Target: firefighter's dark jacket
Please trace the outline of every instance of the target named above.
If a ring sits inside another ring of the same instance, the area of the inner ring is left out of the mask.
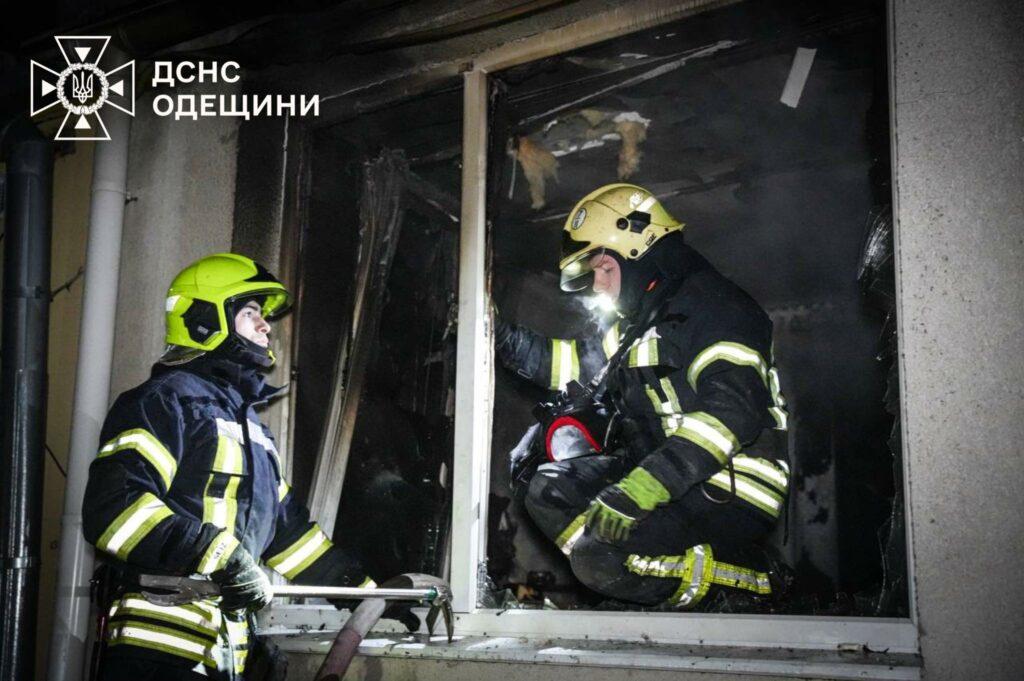
[[[625,355],[608,380],[608,395],[618,414],[630,418],[650,446],[638,462],[666,486],[674,500],[698,483],[706,481],[728,490],[738,480],[737,494],[760,510],[777,519],[788,482],[788,464],[770,431],[785,430],[787,416],[773,357],[771,321],[756,301],[714,269],[705,259],[687,246],[687,270],[679,287]],[[588,381],[618,348],[625,320],[589,338],[568,339],[546,338],[524,327],[503,323],[497,324],[496,351],[503,364],[536,383],[555,391],[572,379]],[[731,463],[735,479],[723,469]]]
[[[115,563],[126,565],[131,571],[183,575],[208,575],[223,567],[229,554],[239,543],[255,557],[291,580],[302,583],[359,584],[366,579],[359,560],[331,544],[285,481],[272,434],[259,420],[254,408],[279,392],[265,385],[262,375],[235,363],[206,356],[178,367],[155,366],[150,380],[118,397],[103,425],[98,455],[91,465],[83,505],[83,529],[86,539]],[[212,653],[217,634],[215,605],[212,609],[135,612],[124,606],[120,622],[111,620],[111,643],[127,643],[185,657],[212,666],[220,666]],[[206,614],[205,624],[196,619],[200,611]],[[118,641],[118,630],[126,635]]]

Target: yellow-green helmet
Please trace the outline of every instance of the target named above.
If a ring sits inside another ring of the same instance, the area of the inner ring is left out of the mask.
[[[561,259],[559,265],[561,273],[561,288],[566,291],[579,291],[589,286],[590,259],[604,250],[613,251],[625,261],[641,259],[656,242],[671,232],[683,230],[684,225],[673,218],[650,191],[634,184],[616,183],[600,187],[581,199],[569,214],[563,229]]]
[[[229,319],[230,304],[243,298],[263,297],[262,316],[271,321],[286,312],[290,304],[290,295],[284,286],[266,269],[249,258],[236,254],[222,253],[204,257],[185,268],[172,281],[166,297],[166,341],[172,353],[185,358],[213,350],[222,344],[234,332],[233,317]],[[269,354],[271,364],[274,357]]]

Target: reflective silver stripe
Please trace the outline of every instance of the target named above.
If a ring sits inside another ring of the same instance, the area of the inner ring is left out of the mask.
[[[734,435],[721,421],[705,412],[695,412],[683,415],[682,423],[674,435],[691,441],[705,449],[724,465],[731,455],[739,448],[739,444]]]
[[[788,476],[781,470],[777,468],[766,460],[762,459],[749,457],[741,454],[733,458],[733,464],[736,470],[756,475],[771,483],[781,491],[784,492],[788,489]]]
[[[784,407],[786,403],[785,399],[781,392],[779,375],[777,367],[772,367],[768,373],[769,384],[774,403],[780,407]]]
[[[618,322],[616,322],[605,334],[602,341],[602,345],[606,358],[610,358],[618,349],[620,343],[619,328]]]
[[[629,352],[627,366],[634,367],[653,366],[658,363],[658,344],[657,342],[660,337],[656,327],[651,327],[638,339],[634,343]]]
[[[258,444],[266,450],[276,455],[277,451],[275,444],[264,432],[262,425],[256,422],[249,420],[247,423],[251,442]]]
[[[657,200],[654,195],[650,195],[645,199],[637,206],[636,210],[642,212],[650,212],[651,208],[653,207]]]
[[[150,612],[161,615],[170,616],[183,620],[214,633],[220,629],[220,617],[219,610],[211,611],[206,616],[194,610],[175,606],[157,606],[142,598],[127,596],[120,602],[120,607],[140,611]]]
[[[555,540],[556,545],[566,557],[570,555],[575,544],[583,534],[586,526],[587,512],[585,511],[577,516],[559,535]]]
[[[575,340],[552,339],[551,379],[549,387],[553,390],[563,390],[568,382],[579,378],[579,363]]]
[[[768,409],[776,423],[776,430],[787,430],[788,426],[788,415],[785,409],[786,401],[784,396],[781,391],[779,374],[777,367],[772,367],[768,373],[768,380],[773,402],[773,406]]]
[[[214,537],[201,559],[198,568],[200,574],[207,575],[224,567],[233,551],[239,546],[239,541],[233,536],[229,530],[224,530]]]
[[[243,471],[243,456],[240,444],[229,435],[218,435],[218,445],[213,464],[213,472],[209,476],[203,499],[203,522],[208,522],[233,532],[237,513],[237,492]],[[211,494],[211,489],[218,480],[217,474],[229,474],[221,495]]]
[[[735,486],[737,495],[772,515],[778,516],[781,508],[781,498],[775,493],[751,481],[735,476]],[[723,489],[732,490],[732,481],[727,471],[720,471],[710,478],[709,482]]]
[[[716,583],[731,582],[736,584],[727,584],[736,588],[743,588],[760,593],[770,593],[771,589],[769,579],[765,573],[760,573],[730,565],[716,562],[713,568],[713,575]]]
[[[691,364],[687,372],[687,380],[696,392],[699,378],[704,369],[715,361],[723,360],[738,365],[749,366],[755,369],[762,380],[767,383],[767,366],[762,356],[755,350],[739,343],[731,342],[720,342],[712,345],[700,352]]]
[[[318,526],[314,525],[306,534],[283,551],[268,560],[267,565],[276,571],[291,579],[304,569],[329,548],[331,543]]]
[[[702,592],[705,557],[704,545],[697,545],[686,551],[693,556],[689,585],[675,600],[675,604],[681,606],[689,605]]]
[[[627,560],[627,566],[630,571],[645,576],[655,576],[662,577],[683,576],[686,569],[686,561],[671,560],[681,558],[677,556],[642,557],[634,554],[629,556]]]
[[[240,443],[244,442],[244,437],[241,425],[237,422],[219,418],[215,418],[218,434],[228,437]]]
[[[776,423],[776,430],[784,431],[788,429],[788,414],[784,409],[777,407],[770,407],[769,411]]]
[[[160,522],[174,513],[156,496],[147,492],[142,495],[118,516],[105,531],[96,544],[98,548],[126,560],[132,549]]]
[[[560,548],[561,552],[566,556],[570,556],[575,545],[582,536],[585,530],[585,525],[582,525],[575,530],[566,540]]]
[[[123,625],[114,625],[111,629],[110,641],[115,642],[119,639],[135,640],[157,644],[159,646],[182,651],[206,660],[210,660],[207,647],[182,636],[137,626]]]
[[[665,435],[670,435],[680,427],[684,416],[681,412],[681,407],[678,396],[670,380],[666,377],[660,380],[660,385],[668,400],[667,402],[661,402],[657,392],[650,385],[645,385],[645,390],[654,407],[655,413],[661,416],[662,427]]]
[[[164,490],[169,489],[177,468],[176,460],[154,435],[143,429],[132,429],[121,433],[116,437],[105,444],[99,451],[98,458],[104,458],[120,451],[131,450],[138,453],[151,464],[160,476],[164,484]]]

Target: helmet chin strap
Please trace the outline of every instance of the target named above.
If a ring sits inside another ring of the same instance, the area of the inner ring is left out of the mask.
[[[213,352],[218,355],[236,362],[244,366],[262,369],[269,369],[274,363],[274,358],[268,347],[264,347],[239,335],[236,331],[232,331],[229,335]]]

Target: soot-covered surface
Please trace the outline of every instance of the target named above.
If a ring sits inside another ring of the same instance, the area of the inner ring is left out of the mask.
[[[403,195],[404,214],[388,279],[372,356],[367,365],[334,538],[363,554],[370,574],[379,581],[404,572],[442,573],[449,532],[456,326],[454,320],[457,284],[457,226],[446,213],[432,208],[406,190]],[[351,328],[363,165],[385,149],[402,150],[419,180],[457,198],[459,194],[458,150],[461,137],[461,90],[448,89],[313,133],[309,217],[304,229],[301,260],[301,305],[295,451],[296,487],[309,490],[334,384],[333,369],[340,336]]]

